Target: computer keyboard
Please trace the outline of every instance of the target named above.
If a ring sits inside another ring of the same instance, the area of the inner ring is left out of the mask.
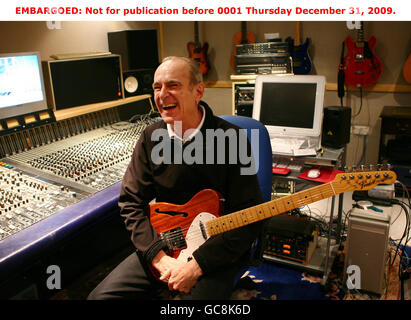
[[[295,156],[301,156],[316,155],[316,150],[312,148],[308,148],[303,146],[307,145],[306,140],[302,139],[290,138],[272,138],[270,140],[273,154],[279,154]]]

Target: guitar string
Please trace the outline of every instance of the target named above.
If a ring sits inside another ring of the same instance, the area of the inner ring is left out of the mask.
[[[316,202],[335,195],[334,189],[331,185],[332,191],[330,195],[324,196],[324,194],[321,190],[328,184],[323,185],[312,188],[320,191],[321,192],[309,194],[311,199],[321,196],[321,199],[309,202],[309,204]],[[190,227],[186,228],[182,228],[178,231],[169,231],[167,234],[167,239],[171,241],[178,240],[184,232],[189,230]],[[300,198],[295,201],[292,201],[292,197],[296,197],[296,195],[300,195],[308,192],[308,190],[302,191],[291,196],[291,200],[288,204],[292,203],[295,208],[294,209],[307,204],[305,200]],[[200,230],[197,229],[190,234],[190,240],[195,240],[200,238],[204,238],[200,227]],[[256,219],[250,214],[251,221],[246,224],[246,225],[263,220],[272,217],[272,215],[267,218],[261,219]],[[278,208],[276,214],[277,215],[292,210],[292,209],[287,208],[284,202],[283,205],[286,210],[284,211],[278,212]],[[219,217],[217,218],[224,218],[228,219],[231,214],[236,214],[241,212],[243,210],[239,210],[239,211]],[[269,201],[244,210],[248,210],[257,207],[267,205],[272,201]],[[282,203],[287,200],[286,198],[280,199],[282,198],[273,201],[281,202],[279,201],[282,200]],[[228,230],[224,230],[218,234],[235,229],[236,228],[231,228]],[[239,227],[246,226],[243,225]]]
[[[182,232],[189,230],[189,228],[183,228],[178,231],[170,231],[167,238],[168,239],[172,241],[177,239],[181,237]],[[328,196],[324,196],[323,192],[320,191],[318,194],[313,193],[310,197],[312,199],[320,195],[321,199],[313,201],[308,202],[312,203],[329,197],[335,194],[334,189],[333,192]],[[201,229],[199,230],[194,230],[196,231],[190,234],[190,238],[191,239],[197,239],[201,237],[203,237],[204,239]],[[293,204],[296,208],[300,206],[305,205],[307,204],[305,200],[303,199],[297,199]],[[256,219],[252,216],[249,217],[253,220],[246,224],[246,225],[259,221],[266,219],[268,218],[266,216],[264,219]],[[285,211],[277,212],[277,214],[285,213],[291,209],[287,208],[285,204],[283,204],[284,208],[286,208],[286,210]],[[270,202],[266,202],[256,206],[255,207],[266,205]],[[218,233],[220,233],[228,231],[235,229],[236,228],[231,228],[228,230],[224,230]],[[226,221],[230,214],[223,216],[222,216],[218,218],[222,218],[226,217]],[[237,212],[232,213],[234,214],[241,212],[241,210]],[[302,191],[301,195],[305,191]],[[284,201],[288,199],[282,199]],[[297,206],[295,206],[295,203],[297,203]],[[191,237],[193,234],[195,236]],[[307,192],[306,190],[305,193]],[[296,195],[295,193],[294,196]]]
[[[284,202],[289,199],[288,205],[292,202],[293,209],[325,199],[333,196],[337,194],[331,181],[328,183],[324,184],[314,187],[310,189],[301,191],[289,196],[270,201],[245,209],[241,210],[219,217],[217,218],[224,218],[229,219],[229,216],[232,215],[238,214],[242,211],[248,211],[254,208],[265,206],[271,203],[273,204],[283,202],[283,207],[287,210],[278,212],[278,204],[277,209],[276,215],[292,210],[292,209],[288,208]],[[171,237],[168,237],[168,239],[173,240],[180,238],[181,234],[190,228],[183,228],[179,231],[170,231]],[[190,236],[190,240],[197,239],[203,237],[203,233],[200,228],[200,230],[195,230]],[[251,215],[247,215],[253,220],[244,225],[241,225],[240,227],[259,221],[267,219],[266,217],[262,219],[256,219]],[[303,198],[297,196],[301,196],[306,193],[310,194],[309,195],[309,203],[306,202],[307,196]],[[232,230],[239,227],[235,227],[228,230],[224,230],[221,232],[216,233],[218,234]],[[295,201],[291,200],[294,198],[298,199]],[[330,186],[331,190],[325,187]],[[272,217],[274,215],[268,216],[268,218]],[[320,199],[315,200],[318,196]]]

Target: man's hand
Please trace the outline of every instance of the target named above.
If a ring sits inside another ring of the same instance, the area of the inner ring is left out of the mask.
[[[152,265],[159,271],[160,275],[159,280],[164,281],[168,281],[168,286],[170,290],[175,290],[180,292],[189,293],[194,286],[197,282],[198,278],[202,275],[202,271],[198,264],[194,258],[186,263],[177,260],[167,255],[166,255],[164,251],[160,251],[155,257],[152,262]]]
[[[186,293],[190,292],[197,282],[199,277],[202,275],[202,271],[200,267],[194,258],[186,263],[180,268],[176,268],[171,272],[169,277],[168,286],[170,290],[174,290]]]
[[[162,250],[153,258],[152,263],[153,267],[160,273],[160,277],[159,280],[163,281],[167,281],[169,277],[171,272],[174,268],[178,268],[182,266],[184,263],[177,260],[176,259],[169,256]]]

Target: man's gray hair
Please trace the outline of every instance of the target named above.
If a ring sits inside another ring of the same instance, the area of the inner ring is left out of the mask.
[[[186,57],[176,56],[168,56],[162,60],[162,64],[163,63],[170,60],[179,60],[184,62],[187,63],[190,69],[189,71],[190,77],[190,83],[193,85],[197,84],[203,81],[202,71],[201,70],[198,63],[194,60]]]

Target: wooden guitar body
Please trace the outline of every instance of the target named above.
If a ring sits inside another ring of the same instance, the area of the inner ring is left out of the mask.
[[[256,43],[256,36],[254,33],[250,32],[245,32],[245,36],[244,36],[242,31],[240,31],[235,34],[233,38],[233,43],[234,47],[230,60],[230,64],[233,70],[235,67],[235,63],[234,58],[237,53],[236,50],[236,46],[242,44],[247,44]]]
[[[209,189],[205,189],[196,194],[190,201],[182,205],[177,205],[163,202],[151,204],[149,208],[150,220],[153,226],[155,226],[156,230],[168,243],[170,250],[168,253],[169,255],[186,261],[194,250],[200,245],[206,241],[208,237],[204,235],[206,221],[219,217],[223,213],[222,196],[216,191]]]
[[[346,37],[345,44],[348,52],[344,59],[345,71],[345,82],[349,85],[357,87],[363,87],[370,86],[376,83],[382,73],[382,64],[380,59],[376,56],[373,53],[376,43],[376,38],[373,36],[366,42],[353,41],[350,37]]]
[[[209,46],[207,42],[201,47],[202,46],[197,46],[194,42],[190,42],[187,44],[187,48],[189,53],[189,57],[194,60],[198,62],[203,75],[206,75],[208,72],[210,67],[209,67],[207,55],[208,48]]]
[[[405,64],[404,63],[403,71],[403,75],[405,80],[409,83],[411,83],[411,54],[410,54]]]

